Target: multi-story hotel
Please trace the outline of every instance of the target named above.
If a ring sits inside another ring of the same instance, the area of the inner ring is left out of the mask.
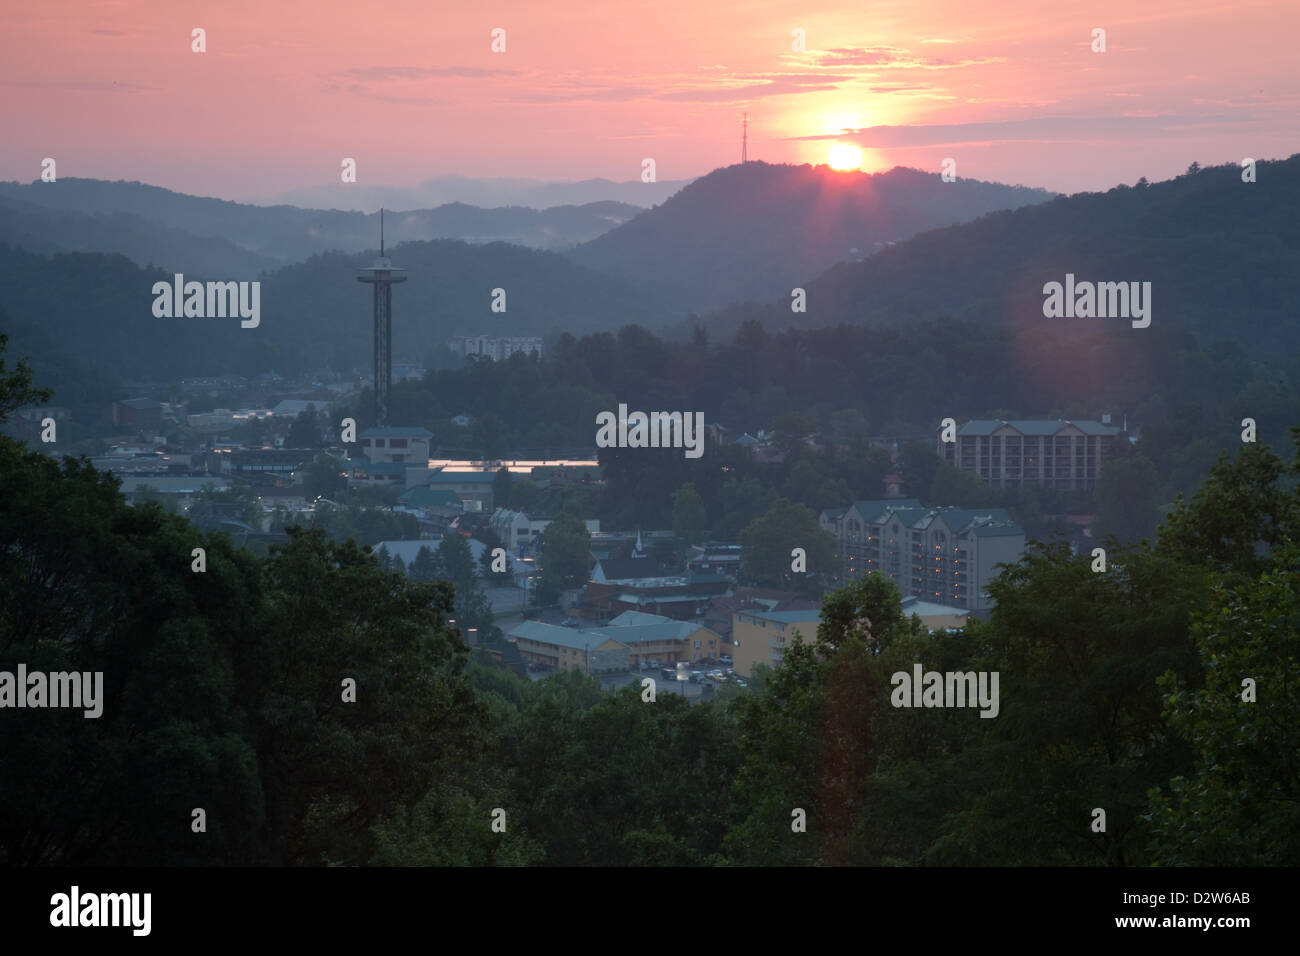
[[[971,472],[994,486],[1015,488],[1027,481],[1045,488],[1061,490],[1094,490],[1103,461],[1113,454],[1121,428],[1094,421],[1031,420],[1014,421],[972,420],[957,428],[955,442],[943,442],[941,430],[937,440],[937,450],[941,459],[960,470]]]
[[[916,499],[857,501],[848,508],[823,511],[821,524],[839,539],[843,578],[846,582],[865,574],[881,573],[894,580],[903,596],[970,610],[985,610],[993,605],[985,588],[999,573],[996,565],[1017,563],[1025,550],[1025,533],[1004,509],[924,508]]]

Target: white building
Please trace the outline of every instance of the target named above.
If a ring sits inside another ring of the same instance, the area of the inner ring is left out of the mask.
[[[432,433],[421,427],[374,427],[363,430],[358,437],[360,455],[347,462],[350,488],[382,485],[406,489],[420,483],[428,476],[429,450]]]
[[[510,552],[519,554],[519,546],[530,545],[536,537],[542,535],[553,519],[551,517],[529,516],[526,512],[499,508],[493,513],[489,524]],[[599,519],[586,519],[584,522],[589,532],[600,532]]]

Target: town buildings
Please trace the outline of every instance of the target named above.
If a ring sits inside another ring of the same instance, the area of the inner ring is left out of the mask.
[[[425,483],[421,480],[428,475],[429,450],[432,433],[421,427],[374,427],[363,430],[357,437],[360,455],[348,461],[349,488],[384,486],[398,487],[404,490]]]
[[[526,661],[563,669],[577,669],[592,673],[617,672],[640,669],[643,664],[673,664],[679,661],[693,662],[717,657],[723,644],[719,635],[697,622],[675,620],[664,616],[637,612],[628,612],[616,617],[606,625],[573,628],[533,621],[523,622],[510,631],[510,640],[517,644],[521,657]]]
[[[971,610],[987,610],[993,603],[985,588],[1000,572],[998,564],[1016,564],[1025,550],[1025,532],[1004,509],[925,508],[915,499],[855,501],[849,508],[823,511],[819,522],[839,539],[843,581],[847,583],[864,574],[883,573],[895,582],[903,596]]]
[[[527,551],[539,552],[534,543],[538,542],[553,519],[549,516],[530,515],[523,511],[498,508],[492,515],[489,525],[503,543],[507,550],[522,555]],[[586,519],[585,524],[589,533],[600,532],[599,519]]]
[[[784,610],[768,610],[753,607],[734,612],[731,636],[734,672],[744,677],[752,676],[754,667],[760,663],[775,667],[783,663],[784,653],[798,634],[806,644],[815,641],[821,615],[820,608]],[[918,616],[928,630],[963,628],[970,614],[967,610],[905,596],[902,603],[904,617]]]
[[[996,487],[1018,487],[1023,483],[1034,483],[1044,488],[1058,490],[1094,490],[1105,459],[1113,455],[1121,433],[1120,427],[1109,425],[1109,415],[1104,421],[1024,420],[1012,421],[972,420],[956,428],[956,442],[944,442],[940,431],[936,447],[940,458],[960,470],[970,472]]]
[[[691,570],[681,573],[664,574],[655,560],[645,557],[609,558],[597,561],[580,602],[572,610],[577,616],[597,621],[610,620],[627,611],[647,612],[677,620],[692,621],[702,616],[711,599],[731,594],[731,580],[722,575]]]
[[[772,611],[754,609],[734,612],[732,629],[732,641],[733,669],[744,678],[752,676],[754,667],[760,663],[778,667],[782,662],[784,650],[788,642],[792,642],[796,633],[800,634],[806,643],[815,640],[821,612],[815,609]]]

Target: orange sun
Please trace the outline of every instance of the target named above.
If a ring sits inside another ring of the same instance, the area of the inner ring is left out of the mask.
[[[836,144],[831,148],[828,159],[829,164],[833,169],[841,171],[859,170],[862,162],[862,153],[858,147],[848,144]]]

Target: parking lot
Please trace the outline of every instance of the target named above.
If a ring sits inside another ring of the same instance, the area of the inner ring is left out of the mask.
[[[600,681],[602,688],[609,690],[618,690],[630,685],[640,686],[642,678],[651,677],[656,681],[656,693],[681,694],[691,701],[711,698],[718,688],[725,686],[745,687],[748,683],[733,672],[730,666],[718,663],[702,664],[682,670],[687,679],[679,679],[676,668],[670,668],[671,678],[662,664],[656,663],[641,670],[591,675]],[[540,680],[556,672],[551,669],[529,671],[529,677],[534,680]]]

